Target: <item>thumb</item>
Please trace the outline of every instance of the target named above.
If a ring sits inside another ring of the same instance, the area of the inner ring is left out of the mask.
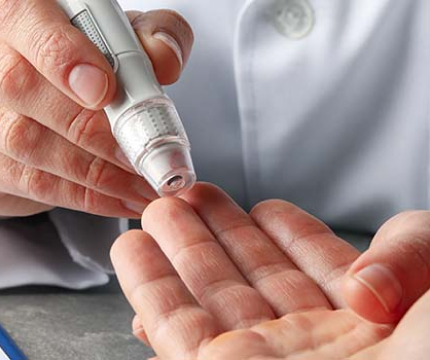
[[[162,85],[172,84],[178,80],[183,69],[190,55],[194,39],[193,31],[190,26],[182,16],[175,12],[170,10],[157,10],[144,13],[135,11],[131,11],[127,13],[131,23],[148,55],[152,62],[157,77]]]
[[[382,226],[376,235],[368,251],[363,254],[355,261],[346,275],[343,288],[343,295],[349,307],[361,316],[371,321],[379,323],[393,323],[399,321],[405,313],[430,287],[430,212],[424,211],[411,211],[397,215]]]

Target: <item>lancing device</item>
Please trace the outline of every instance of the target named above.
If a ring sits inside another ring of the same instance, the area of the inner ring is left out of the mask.
[[[104,55],[116,74],[118,89],[113,102],[105,109],[115,138],[135,170],[147,180],[160,196],[177,196],[185,192],[195,184],[196,177],[190,152],[190,144],[184,128],[174,104],[165,93],[156,79],[152,64],[139,41],[127,17],[116,0],[57,0],[69,17],[72,24],[84,33]]]

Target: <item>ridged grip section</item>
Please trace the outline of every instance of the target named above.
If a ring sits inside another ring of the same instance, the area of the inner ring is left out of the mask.
[[[176,110],[171,101],[165,98],[146,101],[136,106],[132,109],[128,111],[117,120],[113,129],[114,135],[124,152],[132,164],[136,167],[144,156],[153,148],[167,143],[178,142],[183,144],[189,147],[189,142],[183,126]]]
[[[109,49],[106,43],[100,33],[90,14],[87,10],[85,10],[75,16],[71,21],[71,23],[88,37],[96,46],[103,54],[111,66],[113,67],[115,66],[115,62],[114,58]]]

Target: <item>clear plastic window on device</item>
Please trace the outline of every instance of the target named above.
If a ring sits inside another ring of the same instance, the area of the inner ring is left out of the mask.
[[[127,157],[138,173],[145,177],[152,187],[157,191],[160,196],[177,196],[189,190],[195,183],[196,177],[190,153],[190,144],[176,109],[170,99],[164,96],[144,101],[132,107],[119,117],[113,128],[114,135]]]

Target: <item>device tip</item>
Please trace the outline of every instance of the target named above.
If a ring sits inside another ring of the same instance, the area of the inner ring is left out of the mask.
[[[179,196],[192,188],[196,181],[196,177],[191,159],[190,151],[187,147],[177,143],[170,143],[154,148],[143,160],[139,165],[139,171],[148,181],[161,197],[172,196]]]
[[[167,179],[163,185],[162,183],[158,191],[159,195],[163,197],[170,196],[178,196],[185,193],[192,188],[196,180],[194,172],[184,172],[179,175],[175,175]]]

